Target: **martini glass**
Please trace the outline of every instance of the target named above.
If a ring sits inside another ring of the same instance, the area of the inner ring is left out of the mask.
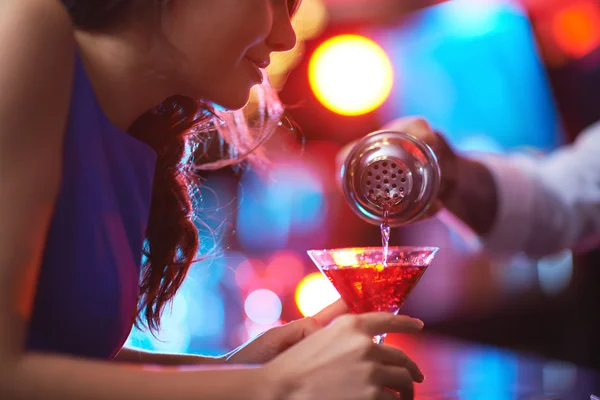
[[[432,261],[436,253],[439,249],[435,247],[389,247],[386,261],[382,247],[363,247],[319,250],[309,250],[308,254],[319,269],[332,283],[352,312],[356,314],[381,311],[397,314],[408,296]],[[374,336],[373,341],[378,344],[383,343],[386,334]]]

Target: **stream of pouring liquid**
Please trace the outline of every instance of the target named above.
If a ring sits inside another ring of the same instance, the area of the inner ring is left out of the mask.
[[[383,267],[387,267],[387,262],[388,258],[389,248],[390,228],[388,224],[389,211],[390,207],[388,204],[384,204],[383,209],[383,220],[381,225],[380,225],[382,244],[383,259],[382,261]]]

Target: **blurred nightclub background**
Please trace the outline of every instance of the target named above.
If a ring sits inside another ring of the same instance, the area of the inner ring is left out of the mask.
[[[306,256],[306,249],[380,244],[379,228],[368,225],[352,213],[335,187],[334,159],[339,148],[399,116],[423,115],[460,150],[504,153],[510,151],[546,152],[573,139],[582,128],[599,118],[600,42],[600,3],[596,0],[455,0],[451,1],[343,0],[305,0],[295,20],[299,41],[295,50],[274,58],[268,72],[299,129],[281,129],[270,148],[286,143],[274,157],[268,177],[249,171],[224,170],[208,174],[202,192],[204,219],[203,250],[217,254],[194,265],[164,322],[159,338],[135,329],[127,344],[150,350],[215,354],[225,353],[266,329],[316,312],[339,296]],[[479,250],[478,240],[459,228],[451,228],[441,217],[393,231],[391,242],[396,245],[434,245],[442,249],[401,311],[425,321],[427,330],[527,351],[574,362],[597,366],[598,358],[590,354],[590,319],[598,302],[580,293],[600,293],[600,279],[591,267],[573,268],[574,255],[569,251],[538,261],[519,256],[509,260],[492,259]],[[288,145],[306,140],[303,146]]]

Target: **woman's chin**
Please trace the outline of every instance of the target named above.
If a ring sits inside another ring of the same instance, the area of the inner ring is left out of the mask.
[[[214,104],[219,108],[232,111],[241,109],[245,107],[248,103],[250,98],[250,89],[244,91],[240,91],[237,93],[231,93],[227,96],[223,96],[220,98],[215,99],[211,101]]]

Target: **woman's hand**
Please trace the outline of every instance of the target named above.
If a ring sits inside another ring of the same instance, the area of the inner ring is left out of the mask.
[[[281,353],[302,340],[306,337],[327,325],[335,318],[350,311],[341,299],[340,299],[324,309],[314,316],[305,318],[268,330],[242,346],[225,356],[226,362],[232,364],[261,364],[269,361]]]
[[[375,345],[372,340],[373,335],[387,332],[394,333],[412,333],[420,331],[423,325],[421,321],[404,316],[396,316],[390,313],[379,312],[356,315],[343,315],[326,327],[317,331],[286,351],[264,366],[264,372],[276,392],[274,398],[281,399],[308,400],[318,399],[339,400],[389,400],[396,399],[409,400],[414,398],[413,381],[422,382],[425,376],[413,361],[400,350],[386,345]]]

